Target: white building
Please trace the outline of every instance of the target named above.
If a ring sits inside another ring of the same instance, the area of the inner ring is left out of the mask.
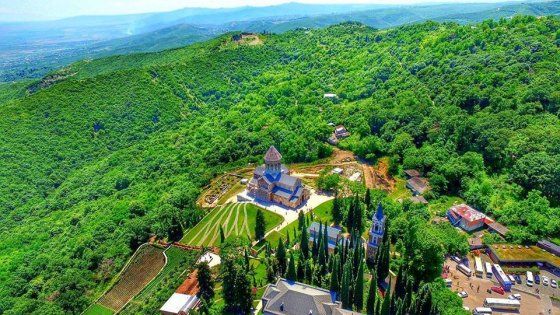
[[[171,315],[188,314],[190,310],[196,307],[199,303],[199,299],[195,296],[177,293],[174,293],[160,309],[160,313],[163,315]]]

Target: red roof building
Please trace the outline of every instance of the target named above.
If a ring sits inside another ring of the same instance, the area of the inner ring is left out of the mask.
[[[452,225],[461,227],[464,231],[473,231],[483,227],[486,223],[487,219],[486,215],[480,212],[465,204],[462,204],[453,206],[449,209],[447,214],[448,218]]]

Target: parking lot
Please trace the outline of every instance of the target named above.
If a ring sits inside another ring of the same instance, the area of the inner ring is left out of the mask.
[[[486,278],[486,272],[482,278],[474,276],[468,277],[464,274],[456,269],[457,264],[453,261],[449,259],[444,264],[449,266],[450,273],[448,277],[452,282],[451,289],[455,292],[465,291],[469,295],[463,301],[463,305],[472,309],[482,306],[485,298],[491,297],[494,298],[507,298],[509,294],[519,293],[521,296],[521,309],[519,313],[504,312],[494,311],[494,314],[556,314],[560,315],[560,309],[557,303],[552,303],[550,296],[559,296],[560,291],[556,288],[550,286],[536,285],[532,287],[527,287],[525,276],[522,277],[522,284],[516,284],[512,286],[512,291],[501,295],[493,291],[487,292],[493,286],[500,286],[496,278]],[[558,278],[545,271],[541,271],[541,275],[545,275],[552,279]],[[483,262],[487,261],[493,263],[486,255],[481,255]],[[474,260],[471,256],[469,260],[471,269],[474,269]]]

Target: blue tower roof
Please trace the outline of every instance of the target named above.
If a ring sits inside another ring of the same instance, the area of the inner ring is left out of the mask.
[[[379,203],[375,214],[374,216],[376,220],[380,221],[383,220],[384,216],[382,204],[380,203]]]

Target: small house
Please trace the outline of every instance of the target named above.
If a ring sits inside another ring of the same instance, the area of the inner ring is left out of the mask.
[[[453,206],[448,210],[447,215],[450,222],[453,226],[459,227],[468,232],[476,230],[480,228],[484,227],[486,220],[486,215],[480,212],[465,204],[462,204]]]
[[[429,184],[427,179],[422,177],[414,177],[409,179],[408,178],[406,186],[413,194],[415,196],[421,195],[429,189]]]
[[[327,231],[328,246],[329,250],[334,250],[339,240],[343,239],[342,232],[340,228],[324,225],[322,228],[323,232],[326,227]],[[318,242],[320,235],[319,235],[321,228],[321,224],[317,222],[312,222],[309,228],[308,227],[309,233],[309,241],[312,242],[315,240]]]
[[[199,299],[194,295],[182,294],[178,293],[174,293],[166,302],[160,309],[160,313],[163,315],[171,315],[188,314],[192,308],[193,309],[199,305]]]
[[[420,177],[421,175],[419,171],[414,169],[409,169],[404,171],[405,174],[407,179],[413,178],[416,177]]]

